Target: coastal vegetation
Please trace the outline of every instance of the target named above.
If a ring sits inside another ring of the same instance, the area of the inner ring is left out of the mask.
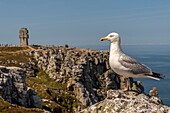
[[[47,109],[46,110],[55,112],[56,111],[61,111],[62,113],[73,112],[73,108],[77,106],[78,106],[79,102],[75,97],[73,92],[67,90],[67,85],[65,84],[59,83],[49,77],[43,70],[39,69],[37,69],[35,75],[36,76],[27,76],[26,79],[26,86],[29,87],[33,88],[37,93],[37,94],[42,100],[42,105],[43,109]],[[27,47],[0,47],[0,65],[11,66],[23,67],[24,64],[28,64],[30,63],[30,59],[34,58],[26,52],[31,50]],[[42,112],[42,110],[37,108],[29,108],[21,107],[16,105],[12,105],[2,99],[0,99],[0,111],[4,112],[15,112],[17,111],[23,113],[23,112],[27,113],[31,112]],[[33,62],[37,63],[36,61]]]
[[[157,90],[153,90],[149,95],[145,95],[144,88],[140,82],[135,81],[132,79],[128,79],[121,76],[116,75],[110,68],[108,61],[108,51],[104,51],[85,49],[74,48],[70,48],[66,46],[41,46],[33,47],[27,46],[29,47],[0,47],[0,92],[1,96],[0,101],[0,111],[3,113],[37,113],[41,112],[74,113],[88,113],[98,111],[104,112],[117,111],[117,112],[124,111],[134,111],[138,112],[147,110],[150,113],[150,111],[156,112],[160,112],[161,107],[161,112],[165,112],[170,111],[168,107],[163,105],[161,100],[158,96]],[[124,94],[121,90],[126,87],[127,80],[130,84],[129,88],[133,90]],[[141,98],[146,101],[140,103]],[[147,109],[142,106],[149,106]],[[129,101],[130,97],[133,100]]]

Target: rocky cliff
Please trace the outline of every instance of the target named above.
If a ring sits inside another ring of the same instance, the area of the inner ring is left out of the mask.
[[[29,107],[33,107],[42,108],[42,106],[40,97],[36,95],[36,93],[32,88],[26,87],[26,76],[23,70],[23,69],[16,67],[10,67],[0,66],[0,97],[4,99],[6,101],[10,102],[12,104],[16,104],[22,106]]]
[[[108,51],[104,51],[85,49],[81,49],[64,47],[60,46],[54,47],[45,47],[41,46],[39,47],[34,47],[30,50],[19,51],[11,52],[13,53],[17,52],[17,56],[9,57],[14,54],[9,53],[8,59],[2,58],[0,64],[11,65],[16,65],[20,67],[24,70],[26,77],[26,83],[22,79],[22,86],[25,92],[27,92],[26,85],[36,90],[42,101],[42,108],[50,112],[87,112],[94,108],[98,111],[98,106],[94,106],[106,101],[110,101],[113,100],[113,103],[109,103],[119,106],[115,102],[116,98],[120,98],[120,102],[125,99],[122,96],[113,98],[108,97],[108,91],[118,90],[119,89],[124,89],[127,85],[133,93],[129,93],[135,95],[144,93],[144,88],[140,81],[133,81],[133,79],[127,79],[121,76],[116,75],[109,67],[108,59],[109,53]],[[21,98],[22,101],[18,104],[28,107],[32,107]],[[2,97],[6,100],[10,100],[8,101],[12,103],[14,102],[6,97]],[[21,56],[26,59],[17,59]],[[126,96],[123,92],[119,92],[120,94]],[[125,109],[123,105],[120,109]],[[132,97],[128,97],[129,94],[127,94],[127,99]],[[157,104],[162,105],[162,102]],[[149,102],[148,98],[145,99]],[[139,98],[137,96],[133,98]],[[88,107],[92,105],[92,108]],[[167,109],[163,110],[167,112]],[[12,79],[11,79],[13,81],[17,81]],[[20,104],[23,102],[25,104]],[[143,96],[147,96],[143,94]],[[138,106],[135,102],[136,106]],[[86,110],[82,110],[86,108]]]
[[[126,93],[120,90],[108,90],[107,92],[107,96],[104,100],[89,107],[81,111],[80,113],[170,113],[170,108],[162,104],[161,99],[156,96],[146,96],[145,94],[141,94],[133,95],[135,94],[130,94],[130,92],[128,92]]]
[[[49,77],[53,79],[57,82],[64,84],[67,84],[67,87],[68,91],[72,91],[74,94],[77,100],[79,100],[82,106],[86,107],[90,105],[92,105],[104,99],[106,95],[106,91],[109,89],[123,89],[125,86],[125,81],[127,80],[122,77],[116,76],[116,74],[112,71],[110,69],[108,61],[108,51],[101,51],[85,49],[67,48],[63,47],[59,47],[53,48],[42,47],[37,50],[31,52],[31,56],[33,56],[34,60],[37,61],[37,67],[42,70],[46,72]],[[142,86],[138,83],[133,81],[131,85],[131,89],[133,87],[135,91],[143,92]],[[137,86],[141,86],[141,88],[139,87]]]
[[[10,67],[0,66],[0,96],[5,100],[11,103],[16,104],[27,107],[35,107],[42,108],[41,101],[40,97],[36,95],[36,92],[32,89],[28,87],[26,87],[26,77],[24,72],[23,69],[16,67]]]

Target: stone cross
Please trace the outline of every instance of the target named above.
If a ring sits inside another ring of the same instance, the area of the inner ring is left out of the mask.
[[[20,42],[20,46],[25,47],[23,46],[28,46],[28,39],[29,37],[27,28],[21,28],[19,32],[20,34],[19,33]]]

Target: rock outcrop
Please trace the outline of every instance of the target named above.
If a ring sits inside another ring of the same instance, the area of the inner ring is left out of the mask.
[[[36,95],[36,93],[33,89],[29,88],[26,87],[26,77],[25,73],[22,68],[14,67],[10,67],[0,66],[0,96],[5,100],[13,104],[15,104],[27,107],[35,107],[42,108],[41,101],[40,97]]]
[[[85,109],[78,113],[170,113],[170,108],[166,106],[162,105],[161,101],[158,97],[154,96],[149,97],[144,94],[140,94],[134,95],[129,92],[126,95],[123,91],[119,90],[108,90],[107,93],[107,98],[102,101],[91,106]]]
[[[107,58],[108,56],[108,52],[93,51],[85,49],[73,49],[61,47],[57,47],[59,48],[42,48],[38,50],[32,52],[33,57],[34,57],[37,62],[37,66],[48,74],[49,77],[55,80],[60,83],[67,84],[67,87],[69,91],[73,91],[75,94],[77,99],[81,102],[83,106],[88,106],[93,104],[103,99],[104,99],[103,95],[98,96],[98,94],[103,92],[99,90],[100,87],[104,87],[108,88],[111,87],[117,89],[118,87],[116,83],[118,82],[115,75],[113,73],[109,72],[108,72],[104,74],[105,71],[109,69]]]
[[[85,49],[70,48],[67,46],[64,47],[60,46],[52,47],[54,46],[48,47],[41,46],[31,50],[29,51],[23,51],[23,53],[27,58],[23,60],[14,60],[8,59],[6,62],[5,60],[0,63],[6,65],[11,64],[18,65],[22,68],[16,68],[0,67],[0,95],[6,100],[11,103],[13,103],[27,107],[37,107],[45,109],[51,112],[70,112],[68,113],[76,112],[87,113],[120,112],[142,112],[147,112],[145,113],[154,112],[169,112],[169,108],[162,105],[162,101],[157,96],[159,95],[155,87],[150,91],[148,97],[144,92],[144,88],[140,81],[135,81],[131,78],[127,79],[122,76],[116,75],[110,68],[108,60],[109,52],[105,51]],[[39,93],[40,97],[36,95],[36,92],[30,88],[26,87],[25,79],[27,76],[30,87],[36,88]],[[128,86],[130,92],[126,93],[120,91],[124,89]],[[42,99],[43,106],[40,104]]]
[[[49,77],[53,79],[57,82],[64,84],[67,84],[68,91],[72,91],[75,95],[77,100],[79,100],[82,106],[77,110],[80,110],[85,107],[92,105],[102,100],[106,97],[107,90],[112,89],[124,89],[126,85],[126,82],[129,81],[130,85],[129,84],[130,88],[140,93],[144,91],[144,89],[140,83],[141,82],[136,82],[131,79],[126,79],[115,74],[110,68],[108,60],[109,52],[107,51],[92,50],[86,49],[67,48],[65,47],[40,47],[40,48],[30,52],[30,55],[34,57],[33,58],[32,60],[37,62],[37,67],[42,70],[46,72]]]

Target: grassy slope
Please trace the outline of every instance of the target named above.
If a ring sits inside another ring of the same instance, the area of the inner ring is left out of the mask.
[[[79,103],[75,98],[73,92],[71,92],[67,91],[66,86],[66,84],[57,83],[57,82],[49,78],[47,74],[44,72],[40,70],[39,71],[36,77],[27,77],[26,81],[27,87],[30,87],[36,90],[37,91],[37,95],[41,97],[41,99],[45,99],[49,101],[43,101],[42,106],[47,109],[49,108],[53,110],[60,110],[63,112],[73,112],[73,107],[76,107]],[[0,61],[1,61],[0,65],[2,65],[9,60],[13,60],[18,62],[17,64],[13,64],[13,63],[5,65],[8,66],[19,66],[20,61],[21,62],[24,63],[28,63],[29,61],[28,59],[32,57],[30,56],[29,56],[22,52],[21,51],[29,49],[26,47],[0,47]],[[27,113],[31,112],[39,112],[41,111],[36,109],[32,109],[21,107],[15,107],[10,104],[5,102],[5,101],[0,100],[0,112],[2,109],[4,113],[7,112],[15,112],[17,111],[23,113],[23,112]]]
[[[27,55],[23,52],[22,51],[30,49],[27,47],[0,47],[0,65],[13,66],[19,66],[19,63],[27,63],[30,57],[30,56]],[[6,64],[4,63],[10,60],[11,61],[17,61],[17,63],[10,63]]]
[[[0,99],[0,112],[3,113],[42,113],[42,110],[37,108],[27,108],[19,106],[13,105],[12,105],[9,103],[5,101],[1,98]]]
[[[46,99],[50,101],[46,101],[42,103],[43,106],[47,106],[51,109],[53,109],[57,108],[62,109],[62,108],[59,104],[54,101],[53,102],[53,97],[49,94],[47,90],[49,89],[53,89],[53,90],[57,88],[58,89],[65,89],[66,87],[65,85],[59,84],[52,80],[47,76],[45,72],[41,71],[37,73],[37,77],[27,77],[26,82],[27,86],[30,87],[31,87],[37,91],[37,95],[41,97],[41,99]]]

